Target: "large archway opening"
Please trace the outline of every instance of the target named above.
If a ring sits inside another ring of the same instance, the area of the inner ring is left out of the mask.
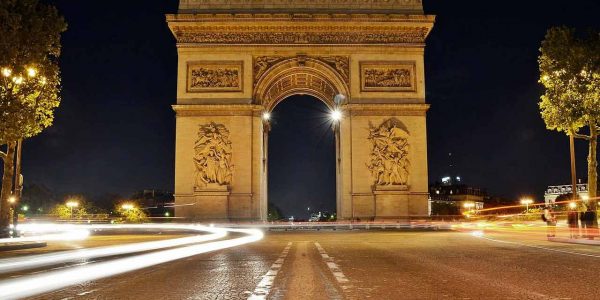
[[[336,148],[335,133],[332,126],[331,109],[324,103],[315,97],[307,95],[294,95],[286,98],[275,106],[270,115],[270,130],[268,138],[268,211],[270,219],[288,219],[293,216],[295,220],[309,220],[312,214],[314,221],[320,212],[322,221],[336,212]]]

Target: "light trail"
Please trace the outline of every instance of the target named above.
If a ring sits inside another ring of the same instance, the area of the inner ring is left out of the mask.
[[[0,274],[58,264],[73,261],[118,255],[168,248],[209,241],[217,239],[223,238],[227,235],[227,231],[223,229],[196,225],[169,225],[144,224],[140,225],[115,225],[111,226],[103,225],[82,225],[88,229],[154,229],[187,230],[205,232],[211,232],[211,234],[194,236],[174,239],[130,244],[114,246],[101,247],[77,250],[67,251],[56,253],[27,256],[25,259],[21,257],[5,259],[0,259]]]
[[[0,299],[17,299],[31,296],[67,287],[73,285],[116,275],[200,254],[204,253],[233,247],[257,241],[263,238],[263,231],[252,229],[221,229],[230,232],[237,232],[248,235],[243,237],[227,240],[211,242],[203,244],[187,246],[173,249],[165,250],[102,262],[94,263],[87,265],[72,267],[67,269],[55,271],[8,280],[0,283]]]

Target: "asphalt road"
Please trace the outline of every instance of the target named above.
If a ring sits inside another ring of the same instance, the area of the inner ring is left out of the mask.
[[[246,299],[251,296],[267,295],[267,299],[583,299],[598,299],[600,291],[598,278],[600,274],[600,246],[561,244],[546,241],[544,231],[515,229],[486,230],[484,234],[472,234],[473,229],[464,231],[430,232],[363,231],[270,232],[259,242],[200,255],[40,295],[30,299]]]

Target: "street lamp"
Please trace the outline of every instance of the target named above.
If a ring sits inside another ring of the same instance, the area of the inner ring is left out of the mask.
[[[533,203],[533,200],[529,198],[524,198],[519,202],[523,205],[526,205],[526,213],[529,213],[528,206]]]
[[[129,203],[124,203],[126,204],[122,204],[121,207],[122,209],[126,210],[130,210],[135,208],[135,206],[133,204]]]
[[[70,208],[70,218],[74,217],[73,216],[73,208],[79,206],[79,204],[78,202],[74,200],[71,200],[66,202],[66,206]]]
[[[264,121],[269,121],[271,117],[271,114],[269,112],[265,111],[264,113],[263,111],[262,117]]]
[[[341,120],[342,116],[342,112],[338,109],[335,109],[330,112],[330,117],[333,121],[337,122],[337,121]]]

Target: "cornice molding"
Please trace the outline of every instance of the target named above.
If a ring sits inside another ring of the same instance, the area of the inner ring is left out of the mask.
[[[172,105],[172,107],[175,112],[177,117],[186,116],[261,116],[264,107],[262,105],[242,104],[196,104],[192,105]]]
[[[322,11],[326,10],[337,11],[341,10],[370,11],[393,11],[403,13],[423,13],[423,7],[422,0],[317,0],[296,0],[292,1],[288,0],[180,0],[179,7],[179,11],[253,11],[274,10],[297,11]]]
[[[349,45],[364,44],[424,44],[435,20],[435,16],[379,15],[334,15],[330,14],[318,15],[307,14],[303,15],[293,14],[247,14],[221,15],[168,15],[167,19],[170,28],[179,44],[285,44],[289,45],[298,44],[345,44]]]

